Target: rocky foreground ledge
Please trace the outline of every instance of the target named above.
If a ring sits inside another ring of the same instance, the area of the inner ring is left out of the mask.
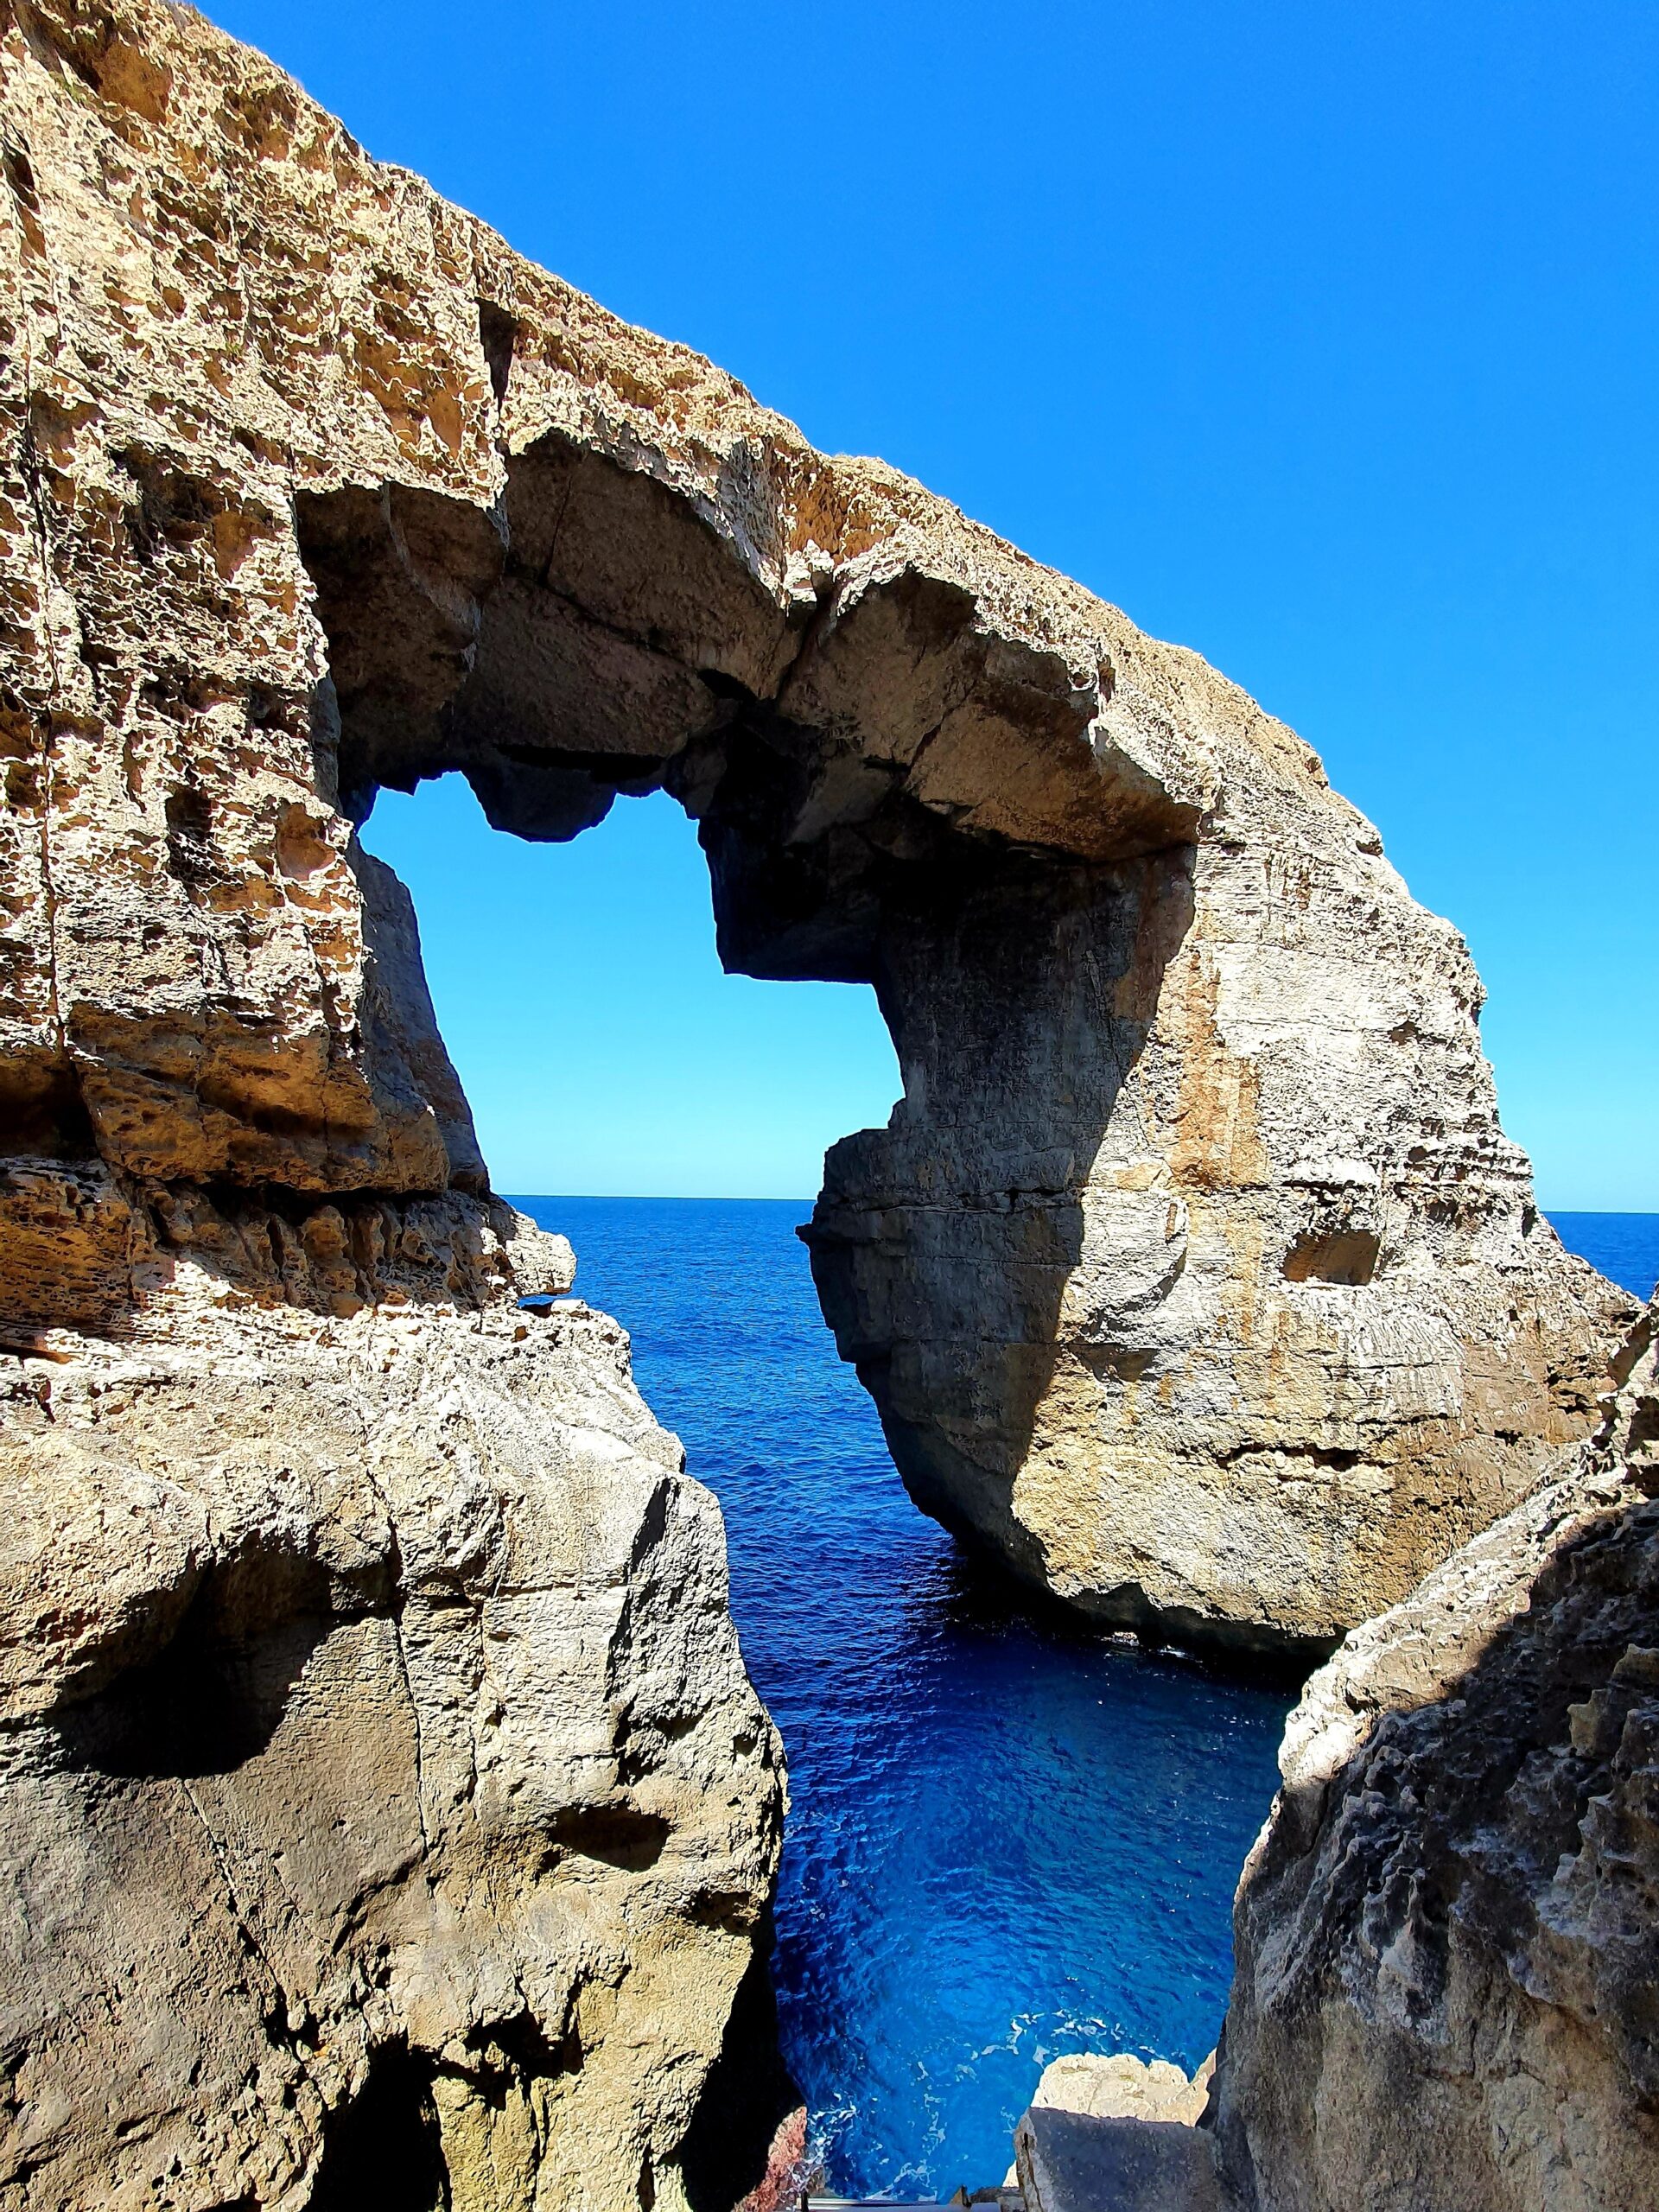
[[[758,1946],[774,1879],[784,1808],[780,1746],[745,1674],[728,1611],[720,1512],[634,1390],[621,1331],[575,1300],[528,1314],[505,1294],[467,1311],[408,1295],[413,1270],[384,1262],[394,1281],[345,1319],[254,1303],[249,1282],[205,1270],[121,1343],[53,1338],[47,1357],[8,1362],[0,1427],[7,1513],[1,1541],[0,2034],[6,2079],[0,2202],[14,2207],[385,2206],[389,2212],[690,2199],[727,2209],[764,2171],[770,2133],[782,2119]],[[506,1211],[451,1205],[452,1245],[505,1290],[568,1272],[569,1250]]]
[[[620,324],[404,173],[374,163],[279,71],[166,0],[0,0],[0,1454],[7,1463],[0,1965],[3,2212],[429,2205],[464,2212],[722,2212],[762,2174],[787,2094],[753,2050],[783,1785],[728,1618],[718,1515],[633,1392],[620,1332],[575,1309],[522,1312],[569,1264],[497,1202],[435,1026],[407,896],[354,835],[377,789],[459,768],[502,829],[569,837],[625,792],[667,787],[698,822],[728,966],[874,984],[905,1074],[891,1125],[836,1147],[810,1236],[820,1294],[919,1502],[1096,1618],[1240,1647],[1321,1652],[1524,1497],[1589,1426],[1629,1304],[1561,1250],[1497,1122],[1466,949],[1407,892],[1306,746],[1228,683],[877,463],[824,457],[706,361]],[[1226,2156],[1287,2205],[1335,2202],[1294,2065],[1249,2072],[1276,2037],[1343,2082],[1384,2049],[1365,2003],[1372,1872],[1299,1891],[1348,1768],[1287,1799],[1247,1893],[1239,1992],[1222,2073]],[[1560,1948],[1529,1956],[1526,1986],[1586,2007]],[[1636,1783],[1604,1882],[1644,1852]],[[1403,1792],[1453,1751],[1425,1720]],[[1355,2091],[1347,2169],[1384,2116]],[[1395,1929],[1433,1948],[1437,1896],[1423,1896]],[[1573,1758],[1613,1764],[1593,1714]],[[1585,2109],[1623,2094],[1592,2066]]]

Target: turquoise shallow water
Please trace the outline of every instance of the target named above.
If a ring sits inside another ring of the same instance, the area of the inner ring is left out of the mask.
[[[734,1607],[749,1668],[788,1745],[793,1799],[778,1909],[776,1980],[785,2054],[807,2099],[832,2185],[847,2193],[938,2193],[1001,2178],[1011,2130],[1048,2058],[1071,2050],[1128,2050],[1194,2064],[1215,2043],[1230,1970],[1230,1904],[1238,1867],[1271,1800],[1287,1687],[1219,1675],[1174,1655],[1152,1656],[1024,1611],[909,1502],[888,1459],[873,1408],[823,1328],[796,1226],[810,1208],[795,1203],[523,1198],[517,1202],[575,1243],[581,1294],[629,1325],[641,1389],[723,1503]],[[1659,1217],[1556,1216],[1565,1242],[1641,1295],[1659,1272]]]

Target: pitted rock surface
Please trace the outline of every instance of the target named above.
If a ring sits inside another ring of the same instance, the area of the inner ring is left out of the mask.
[[[836,1148],[810,1236],[823,1301],[917,1498],[1086,1611],[1243,1643],[1325,1643],[1492,1520],[1588,1424],[1624,1301],[1559,1249],[1497,1118],[1467,950],[1407,892],[1306,744],[1220,677],[876,462],[825,458],[707,362],[620,323],[405,173],[378,165],[271,66],[166,0],[0,4],[0,401],[6,432],[0,494],[0,1320],[8,1472],[3,2014],[7,2207],[354,2204],[375,2189],[466,2209],[709,2204],[710,2107],[774,1875],[782,1780],[727,1618],[718,1517],[632,1390],[622,1339],[595,1317],[517,1306],[569,1284],[570,1255],[493,1199],[462,1092],[436,1033],[407,896],[354,835],[376,789],[458,768],[502,829],[571,836],[624,792],[668,787],[698,822],[728,966],[874,983],[905,1073],[892,1124]]]
[[[14,1362],[0,1443],[9,1510],[1,1544],[5,1961],[0,1970],[0,2039],[6,2078],[0,2202],[18,2206],[437,2204],[465,2209],[636,2202],[641,2181],[683,2202],[679,2158],[770,1901],[783,1809],[779,1745],[743,1669],[728,1612],[719,1512],[632,1389],[625,1336],[575,1300],[541,1316],[415,1302],[365,1306],[347,1319],[176,1297],[166,1341],[83,1346],[53,1361]]]

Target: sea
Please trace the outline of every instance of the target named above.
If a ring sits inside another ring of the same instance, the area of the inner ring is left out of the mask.
[[[1126,2051],[1194,2067],[1215,2044],[1230,1978],[1230,1899],[1241,1864],[1269,1808],[1292,1682],[1115,1640],[1027,1601],[912,1505],[889,1459],[874,1408],[823,1325],[797,1228],[811,1210],[804,1202],[522,1197],[513,1202],[575,1245],[578,1294],[628,1326],[639,1388],[724,1510],[735,1616],[749,1672],[784,1735],[791,1788],[772,1962],[785,2055],[810,2108],[812,2145],[836,2193],[938,2198],[1001,2181],[1011,2160],[1011,2133],[1047,2061],[1064,2053]],[[1659,1215],[1554,1215],[1562,1240],[1638,1296],[1650,1295],[1659,1270]]]

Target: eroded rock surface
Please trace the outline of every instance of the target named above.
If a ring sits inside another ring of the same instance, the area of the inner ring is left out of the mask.
[[[1217,2073],[1216,2116],[1227,2177],[1255,2212],[1649,2212],[1659,2202],[1659,1378],[1656,1375],[1656,1304],[1630,1343],[1605,1433],[1554,1483],[1425,1580],[1403,1604],[1357,1631],[1311,1682],[1284,1739],[1282,1795],[1243,1876],[1236,1910],[1236,1976]]]
[[[537,1317],[501,1304],[461,1318],[431,1304],[366,1306],[348,1319],[178,1299],[166,1333],[13,1364],[0,1434],[8,1510],[0,1550],[3,1719],[0,2202],[19,2207],[451,2205],[455,2212],[686,2201],[680,2158],[764,1923],[780,1838],[780,1763],[773,1732],[745,1675],[728,1611],[719,1512],[634,1391],[621,1332],[575,1301]]]
[[[16,1160],[0,1198],[22,1267],[4,1270],[17,1325],[118,1320],[138,1193],[274,1188],[303,1203],[483,1188],[484,1170],[420,985],[403,894],[352,834],[378,785],[462,769],[498,824],[536,838],[572,836],[624,791],[667,785],[699,822],[727,963],[756,974],[870,980],[896,1039],[906,1087],[890,1126],[836,1148],[810,1237],[823,1303],[919,1501],[1093,1613],[1238,1643],[1319,1643],[1385,1604],[1532,1486],[1553,1447],[1585,1430],[1623,1302],[1558,1248],[1498,1122],[1476,1029],[1479,986],[1457,933],[1418,907],[1304,743],[1220,677],[875,462],[826,459],[698,357],[620,325],[404,173],[375,165],[278,71],[162,0],[49,0],[4,14],[5,271],[6,970],[0,1065]]]
[[[511,2207],[712,2206],[734,2050],[775,1861],[781,1780],[727,1619],[718,1519],[633,1393],[620,1335],[574,1307],[525,1316],[516,1300],[569,1285],[570,1255],[493,1200],[463,1096],[435,1031],[407,896],[354,836],[378,787],[459,768],[503,829],[560,839],[598,819],[617,791],[668,787],[698,821],[728,965],[874,984],[905,1071],[892,1125],[837,1147],[810,1236],[823,1302],[919,1500],[1094,1613],[1241,1643],[1319,1643],[1389,1601],[1532,1485],[1553,1447],[1587,1428],[1623,1301],[1560,1249],[1497,1124],[1465,948],[1407,893],[1306,745],[1226,682],[875,462],[826,459],[703,360],[620,324],[405,174],[375,164],[280,72],[164,0],[0,3],[0,1453],[7,1463],[3,2049],[6,2206]],[[1608,1663],[1573,1754],[1613,1778],[1643,1677]],[[1583,1951],[1554,1934],[1527,1956],[1589,2018]],[[1637,1784],[1618,1782],[1602,1864],[1643,1863]],[[1294,1791],[1257,1883],[1296,1885]],[[1630,1561],[1629,1512],[1593,1541]]]
[[[1097,2120],[1134,2120],[1195,2125],[1205,2110],[1214,2063],[1213,2053],[1191,2078],[1174,2063],[1163,2060],[1144,2061],[1130,2053],[1103,2055],[1085,2053],[1065,2055],[1045,2067],[1030,2109],[1051,2109]]]

